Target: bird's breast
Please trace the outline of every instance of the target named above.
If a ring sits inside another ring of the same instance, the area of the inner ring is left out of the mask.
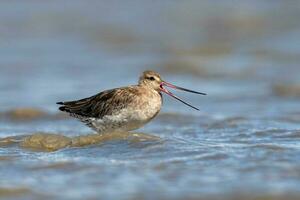
[[[146,120],[146,121],[150,120],[156,116],[160,110],[162,105],[162,99],[161,95],[157,92],[151,92],[142,96],[137,100],[135,108],[135,113],[137,117],[138,118],[142,120]]]
[[[135,100],[133,101],[118,112],[113,116],[111,116],[115,119],[121,119],[129,124],[136,124],[137,126],[141,126],[148,122],[156,116],[159,112],[161,108],[162,104],[162,98],[160,94],[156,92],[150,92],[142,95],[136,96]]]

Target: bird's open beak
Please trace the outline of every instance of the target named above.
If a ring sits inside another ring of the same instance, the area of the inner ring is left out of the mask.
[[[165,86],[176,89],[184,91],[193,93],[198,94],[205,95],[207,94],[191,90],[177,86],[174,85],[166,82],[164,81],[162,81],[160,85],[160,87],[161,91],[178,100],[186,105],[191,107],[197,110],[199,110],[199,109],[184,101],[178,97],[176,96],[165,88],[162,86]]]

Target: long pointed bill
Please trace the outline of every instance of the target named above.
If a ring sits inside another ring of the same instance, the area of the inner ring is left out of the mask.
[[[172,88],[181,90],[193,93],[204,95],[207,95],[204,93],[202,93],[191,90],[176,86],[166,82],[162,82],[161,85],[161,91],[176,99],[181,102],[190,107],[199,111],[199,109],[184,101],[166,89],[162,87],[164,86],[164,85]]]
[[[200,92],[199,92],[184,88],[177,86],[174,85],[163,81],[161,84],[161,86],[165,86],[164,85],[171,88],[177,89],[188,92],[197,94],[206,95],[208,94]]]

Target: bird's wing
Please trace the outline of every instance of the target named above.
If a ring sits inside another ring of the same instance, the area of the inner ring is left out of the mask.
[[[135,87],[128,87],[124,88],[118,88],[104,91],[96,95],[76,101],[60,102],[56,103],[63,106],[59,107],[59,110],[72,114],[74,114],[85,117],[90,117],[101,118],[106,115],[110,115],[114,112],[123,108],[129,103],[133,101],[134,97],[138,91]]]

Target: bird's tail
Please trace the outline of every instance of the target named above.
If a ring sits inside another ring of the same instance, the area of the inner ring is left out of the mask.
[[[66,112],[66,106],[61,106],[58,108],[61,112],[62,111]],[[56,104],[60,105],[64,105],[64,102],[57,102]]]

